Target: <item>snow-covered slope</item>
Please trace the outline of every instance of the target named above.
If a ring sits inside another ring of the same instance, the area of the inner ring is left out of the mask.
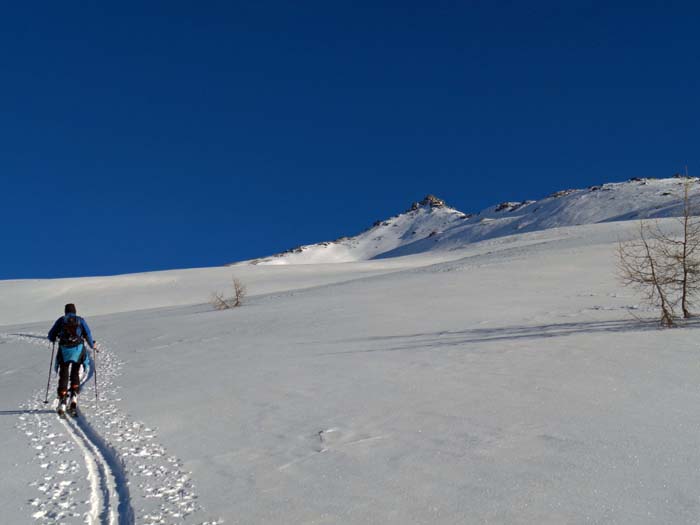
[[[697,178],[669,178],[665,179],[634,179],[621,183],[610,183],[583,189],[558,191],[547,197],[536,201],[504,202],[490,207],[474,215],[467,214],[446,206],[442,200],[429,196],[406,212],[376,224],[370,229],[357,236],[300,247],[278,255],[253,261],[257,264],[303,264],[343,262],[393,257],[429,251],[455,249],[477,241],[525,232],[610,221],[676,216],[680,214],[684,182],[690,181],[692,202],[700,201],[700,185]]]
[[[353,237],[345,237],[332,241],[303,246],[269,257],[250,261],[255,264],[309,264],[347,262],[372,259],[382,254],[418,240],[435,236],[459,223],[467,217],[465,214],[448,206],[440,199],[429,194],[422,201],[414,203],[406,212],[383,221],[379,221],[367,230]]]
[[[93,309],[106,292],[112,308],[126,309],[206,296],[214,279],[227,276],[205,269],[157,280],[141,276],[54,283],[24,281],[13,296],[0,291],[2,311],[29,311],[45,290],[52,290],[55,318],[74,288],[82,293],[77,305],[105,350],[98,355],[100,402],[95,404],[92,382],[82,392],[83,421],[60,421],[43,403],[50,349],[43,338],[51,322],[0,326],[1,371],[0,468],[4,474],[0,500],[4,523],[66,524],[107,523],[150,525],[175,524],[347,524],[566,523],[675,524],[698,523],[700,511],[698,322],[673,330],[657,330],[654,314],[615,278],[615,240],[635,232],[635,222],[610,222],[516,234],[473,243],[457,250],[338,265],[246,266],[246,280],[271,293],[251,295],[243,308],[219,312],[204,304],[95,316]]]
[[[429,196],[401,214],[380,222],[360,235],[335,242],[316,244],[276,256],[240,263],[225,267],[167,271],[115,276],[71,279],[0,281],[0,325],[52,318],[65,302],[77,302],[95,315],[141,309],[204,303],[213,291],[228,291],[232,275],[239,278],[247,285],[252,295],[286,292],[342,281],[394,272],[451,260],[461,255],[453,252],[469,248],[475,242],[515,236],[519,234],[593,223],[619,221],[644,217],[666,217],[680,214],[684,179],[673,178],[657,180],[648,179],[609,184],[582,190],[561,191],[541,200],[521,203],[502,203],[470,216],[447,206],[439,199]],[[699,179],[690,179],[692,200],[695,204],[700,197]]]
[[[52,319],[66,302],[75,302],[94,315],[101,315],[127,311],[206,303],[213,292],[231,293],[231,279],[238,278],[246,285],[250,296],[258,296],[274,293],[290,293],[297,290],[418,267],[454,258],[455,254],[445,252],[441,254],[356,262],[345,264],[260,265],[241,264],[231,267],[217,267],[177,270],[99,277],[0,281],[0,325]]]
[[[678,214],[683,180],[657,181],[637,181],[560,193],[534,203],[504,203],[470,218],[432,198],[354,238],[270,260],[305,264],[253,264],[96,278],[0,282],[0,398],[0,470],[5,473],[0,499],[5,523],[219,524],[223,523],[434,524],[461,523],[698,523],[700,369],[697,365],[697,323],[692,320],[677,330],[657,330],[654,312],[615,279],[615,242],[637,232],[632,218],[672,216]],[[82,420],[59,420],[43,400],[50,349],[44,335],[67,301],[77,303],[104,349],[97,357],[100,399],[89,382],[81,394]],[[224,289],[235,274],[251,291],[243,308],[217,312],[205,302],[212,291]]]
[[[275,256],[225,267],[155,272],[117,276],[71,279],[0,281],[0,324],[50,319],[65,302],[78,302],[94,314],[106,314],[130,310],[203,303],[213,291],[227,291],[232,275],[244,281],[252,294],[259,295],[306,288],[344,280],[398,271],[453,259],[460,255],[451,252],[467,248],[474,242],[557,228],[646,217],[666,217],[680,214],[684,179],[673,178],[657,180],[647,179],[608,184],[581,190],[561,191],[541,200],[518,203],[502,203],[470,216],[447,206],[439,199],[429,196],[403,213],[380,222],[358,236],[334,242],[316,244]],[[691,201],[697,204],[700,194],[699,179],[691,179]]]
[[[383,253],[380,257],[391,257],[435,250],[455,249],[470,243],[486,239],[526,232],[570,226],[637,219],[673,217],[682,214],[682,202],[685,182],[689,183],[691,203],[695,209],[700,201],[700,185],[697,178],[670,178],[666,179],[635,179],[621,183],[610,183],[584,189],[559,191],[539,201],[506,202],[490,207],[435,236],[404,245]]]

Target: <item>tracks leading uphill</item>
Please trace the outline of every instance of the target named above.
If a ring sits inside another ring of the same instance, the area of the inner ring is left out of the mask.
[[[83,454],[84,459],[90,485],[90,509],[87,516],[88,523],[111,525],[134,525],[134,514],[131,503],[126,473],[116,454],[82,417],[62,419],[61,421]]]
[[[118,406],[116,379],[122,366],[106,344],[98,356],[100,400],[95,399],[91,383],[94,377],[92,371],[82,379],[81,410],[78,417],[61,419],[43,401],[45,390],[40,391],[17,411],[19,422],[17,426],[26,436],[43,473],[31,485],[40,493],[29,502],[34,523],[47,524],[63,523],[70,524],[87,523],[93,525],[153,525],[187,523],[218,524],[218,520],[203,521],[195,518],[201,511],[189,474],[183,471],[181,462],[157,443],[155,430],[129,418]],[[0,338],[16,343],[38,345],[50,350],[50,346],[42,335],[27,334],[0,334]],[[55,379],[52,379],[51,393],[55,392]]]
[[[90,484],[90,510],[87,517],[88,523],[111,525],[131,525],[135,524],[126,472],[117,452],[98,434],[80,412],[77,418],[70,417],[60,420],[83,454]],[[85,386],[94,376],[94,368],[90,368],[90,372],[83,380],[81,386]]]
[[[73,496],[77,491],[68,489],[79,484],[68,476],[65,461],[58,460],[57,476],[52,475],[44,476],[44,482],[50,482],[59,477],[66,477],[57,483],[37,485],[38,489],[49,497],[43,502],[39,499],[32,500],[31,505],[40,509],[33,514],[33,518],[51,523],[81,516],[90,525],[133,525],[135,521],[130,495],[126,470],[118,454],[80,413],[78,417],[56,418],[38,398],[29,402],[30,410],[20,411],[20,426],[33,442],[40,441],[43,436],[45,444],[33,445],[39,452],[38,459],[48,459],[49,454],[64,456],[73,450],[65,440],[59,441],[61,435],[46,429],[53,428],[51,421],[59,421],[68,436],[82,456],[89,488],[88,509],[83,515],[79,510],[80,506]],[[12,337],[43,346],[49,346],[44,338],[33,334],[8,334]],[[90,380],[94,378],[94,368],[90,368],[90,373],[82,378],[81,387],[85,388]],[[41,465],[43,469],[49,470],[53,462],[49,461]],[[76,472],[80,470],[74,462],[71,471]],[[52,420],[45,421],[43,415],[50,415]],[[28,428],[32,426],[38,427],[39,433]],[[42,397],[40,392],[36,397]]]

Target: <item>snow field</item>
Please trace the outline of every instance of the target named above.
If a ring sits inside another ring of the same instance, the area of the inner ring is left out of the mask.
[[[698,523],[700,519],[700,388],[697,323],[693,321],[676,330],[657,330],[654,313],[615,280],[616,239],[632,235],[637,225],[632,222],[564,227],[490,239],[466,247],[387,260],[334,265],[245,266],[252,294],[243,308],[219,312],[204,304],[177,306],[182,298],[240,269],[177,272],[178,295],[162,282],[149,288],[150,300],[169,307],[128,312],[139,277],[105,279],[112,315],[94,316],[77,304],[106,350],[97,357],[103,398],[97,406],[90,404],[90,383],[80,398],[86,419],[100,439],[87,436],[102,452],[112,450],[123,466],[136,523],[200,523],[213,517],[226,523],[524,523]],[[0,348],[11,357],[1,388],[9,404],[31,383],[37,392],[26,406],[11,405],[3,424],[0,436],[18,458],[45,453],[33,446],[64,448],[59,460],[47,455],[12,467],[21,477],[31,471],[35,485],[11,483],[12,494],[26,494],[25,504],[13,510],[19,524],[38,512],[36,523],[79,523],[90,510],[90,486],[80,449],[54,415],[38,413],[46,365],[46,343],[29,336],[42,336],[51,323],[28,323],[1,329]],[[74,291],[72,282],[40,284],[56,293],[40,308],[58,311]],[[76,283],[88,305],[97,303],[100,293]],[[32,298],[32,283],[14,283],[20,298]]]
[[[158,427],[161,441],[179,454],[197,482],[204,507],[233,523],[695,523],[700,515],[697,437],[700,425],[695,323],[677,331],[657,331],[650,311],[614,279],[615,240],[637,227],[632,223],[598,225],[529,234],[455,252],[456,260],[323,286],[250,298],[246,308],[216,313],[204,306],[115,315],[102,329],[125,324],[134,329],[120,337],[119,347],[138,365],[130,370],[125,406],[140,419]],[[171,386],[168,396],[151,396],[155,370],[159,383]]]

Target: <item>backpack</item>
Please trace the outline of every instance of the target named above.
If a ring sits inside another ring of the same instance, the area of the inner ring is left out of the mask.
[[[77,346],[83,342],[81,319],[74,315],[64,318],[64,320],[60,336],[60,346],[68,348]]]

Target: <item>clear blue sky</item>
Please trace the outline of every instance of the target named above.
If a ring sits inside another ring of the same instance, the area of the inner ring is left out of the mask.
[[[463,211],[476,211],[499,201],[538,198],[556,190],[640,176],[670,176],[688,164],[692,174],[699,171],[700,45],[697,27],[700,9],[694,2],[519,2],[477,1],[262,2],[83,2],[16,2],[5,5],[0,20],[0,203],[1,236],[0,279],[94,275],[213,265],[274,253],[293,246],[353,234],[377,220],[399,212],[428,193],[435,193]]]

